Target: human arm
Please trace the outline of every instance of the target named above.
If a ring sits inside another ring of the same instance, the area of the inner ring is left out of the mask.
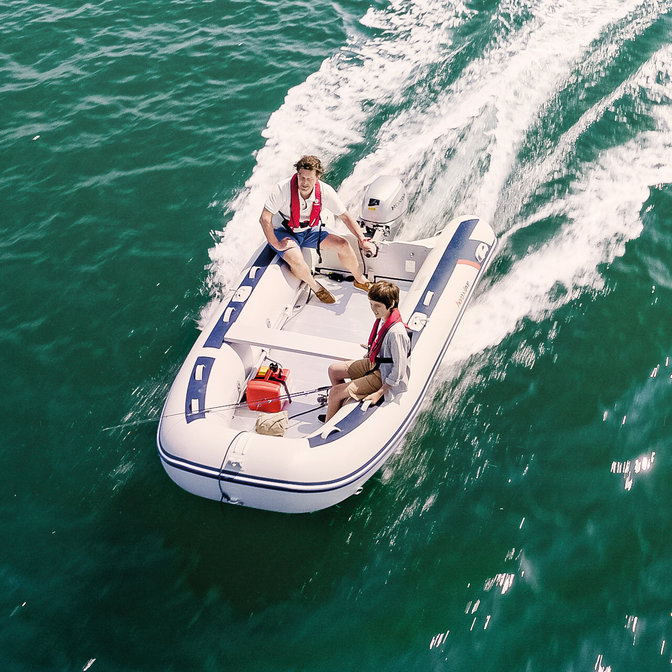
[[[386,383],[383,383],[382,387],[366,396],[362,401],[368,401],[375,405],[375,404],[379,402],[382,397],[393,388]]]
[[[409,373],[409,359],[410,341],[403,323],[397,323],[385,335],[380,353],[381,361],[379,365],[382,381],[382,387],[375,393],[371,395],[369,400],[375,403],[384,395],[387,400],[393,400],[397,394],[403,393],[407,389]]]
[[[364,400],[375,404],[379,402],[382,397],[388,397],[388,393],[392,392],[391,399],[397,393],[405,391],[408,379],[409,340],[404,327],[400,328],[395,324],[385,336],[381,350],[381,357],[392,359],[392,362],[380,363],[380,372],[383,379],[381,388],[366,396]]]
[[[295,241],[290,237],[284,239],[280,241],[276,237],[272,220],[273,215],[265,206],[259,220],[265,236],[269,244],[276,250],[283,251],[291,247],[296,245]]]
[[[341,220],[356,238],[360,248],[365,255],[371,256],[376,254],[377,249],[375,243],[366,237],[359,224],[346,209],[339,217]]]
[[[385,336],[381,350],[381,356],[392,358],[392,363],[387,365],[381,364],[381,374],[383,374],[383,383],[387,383],[390,389],[394,390],[400,386],[404,382],[407,375],[410,344],[409,338],[406,332],[406,327],[401,323],[396,323],[388,332]]]
[[[259,220],[264,234],[269,244],[275,249],[282,252],[296,245],[293,237],[288,237],[281,241],[276,237],[273,222],[273,218],[277,212],[284,218],[283,212],[289,212],[291,199],[290,190],[290,179],[287,179],[275,185],[268,195]]]

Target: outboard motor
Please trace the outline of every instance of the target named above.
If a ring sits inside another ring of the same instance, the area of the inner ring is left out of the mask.
[[[360,222],[365,228],[367,235],[373,242],[378,243],[389,236],[391,225],[406,213],[408,205],[407,195],[402,182],[395,176],[385,175],[377,178],[367,186],[364,193],[361,211]]]

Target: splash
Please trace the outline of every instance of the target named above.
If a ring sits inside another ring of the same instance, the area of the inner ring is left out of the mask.
[[[266,196],[274,184],[291,172],[291,166],[303,152],[318,153],[326,166],[338,157],[348,154],[351,148],[364,142],[367,124],[383,104],[399,102],[400,93],[412,86],[420,71],[429,64],[445,58],[445,44],[450,41],[450,32],[473,15],[463,4],[436,0],[416,0],[410,3],[394,1],[386,11],[369,10],[361,21],[362,25],[379,31],[380,35],[366,39],[354,34],[346,46],[323,63],[319,71],[309,76],[305,82],[289,91],[282,106],[272,114],[263,135],[267,140],[256,156],[256,164],[242,191],[226,209],[232,214],[224,231],[216,234],[221,239],[210,252],[211,261],[209,285],[215,297],[232,284],[240,267],[263,239],[258,221]],[[367,183],[372,180],[371,170],[380,171],[384,166],[384,156],[380,156],[363,173]],[[353,188],[340,190],[349,207],[353,205]],[[386,170],[397,171],[397,166],[392,164]]]
[[[523,166],[517,156],[531,129],[544,121],[546,110],[574,80],[595,76],[627,41],[635,39],[669,8],[671,3],[606,0],[590,3],[543,1],[535,3],[501,3],[489,21],[498,26],[495,39],[461,69],[456,65],[464,49],[476,49],[459,32],[479,15],[458,1],[418,0],[410,3],[393,1],[385,11],[370,9],[360,22],[372,36],[353,34],[346,45],[300,85],[289,91],[283,105],[270,117],[251,177],[230,207],[231,216],[219,241],[211,251],[211,293],[215,298],[232,285],[241,266],[263,239],[257,220],[271,185],[288,174],[295,159],[304,150],[321,154],[326,164],[366,147],[368,151],[353,158],[353,170],[340,186],[340,193],[355,215],[363,187],[381,172],[398,174],[407,186],[413,207],[400,234],[411,240],[435,233],[456,214],[475,212],[492,221],[505,246],[511,234],[555,216],[566,223],[546,245],[524,256],[471,307],[452,348],[452,361],[498,343],[524,316],[540,317],[588,289],[602,288],[597,266],[623,253],[625,242],[641,232],[640,210],[650,185],[669,180],[666,157],[669,153],[670,125],[664,107],[655,112],[657,128],[600,154],[595,161],[580,168],[567,192],[556,201],[540,206],[532,216],[520,217],[520,211],[538,186],[567,171],[567,161],[579,140],[622,95],[665,95],[655,91],[661,71],[669,78],[670,48],[662,49],[616,89],[585,111],[540,161]],[[558,284],[567,289],[560,299],[549,296]],[[202,321],[211,313],[206,307]],[[312,112],[317,103],[320,115]]]
[[[603,279],[597,270],[600,264],[611,262],[624,253],[626,242],[637,237],[642,229],[642,209],[649,196],[650,186],[672,182],[672,169],[667,158],[672,148],[672,107],[662,104],[649,110],[656,129],[640,133],[626,144],[602,151],[596,162],[585,166],[562,198],[544,206],[518,224],[517,228],[533,227],[547,218],[561,217],[566,223],[549,242],[518,260],[502,279],[470,307],[454,340],[446,362],[454,362],[499,343],[525,317],[543,319],[560,306],[588,292],[603,291]],[[567,146],[575,144],[577,136],[617,99],[626,95],[643,95],[654,100],[662,100],[664,83],[672,76],[672,48],[668,46],[660,50],[613,94],[585,114],[566,134],[545,166],[549,177],[556,168],[556,159],[568,151]],[[551,291],[562,285],[564,292]]]

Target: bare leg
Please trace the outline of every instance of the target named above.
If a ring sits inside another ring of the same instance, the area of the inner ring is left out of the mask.
[[[326,421],[329,421],[341,407],[346,400],[350,398],[350,396],[347,389],[349,385],[348,381],[334,385],[330,390],[328,400],[326,417]]]
[[[313,277],[311,270],[305,260],[299,246],[290,248],[283,254],[283,260],[288,263],[293,275],[310,286],[315,293],[320,290],[320,286]]]
[[[354,250],[346,239],[341,236],[334,234],[329,234],[321,243],[322,247],[326,249],[332,249],[336,251],[338,255],[340,263],[352,274],[357,282],[364,283],[368,280],[362,273],[359,267],[359,263]]]
[[[343,383],[348,376],[348,366],[350,362],[342,361],[338,361],[329,365],[328,372],[329,378],[332,386],[341,383]]]

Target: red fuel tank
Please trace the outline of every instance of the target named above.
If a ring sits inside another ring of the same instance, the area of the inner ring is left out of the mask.
[[[277,367],[264,365],[259,368],[255,377],[247,383],[246,392],[247,405],[250,410],[272,413],[281,411],[289,402],[288,383],[290,370]]]

